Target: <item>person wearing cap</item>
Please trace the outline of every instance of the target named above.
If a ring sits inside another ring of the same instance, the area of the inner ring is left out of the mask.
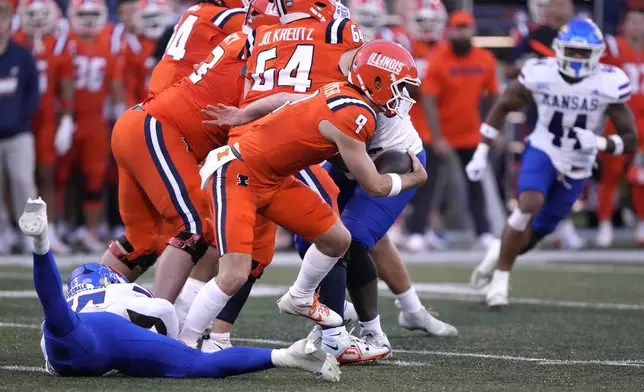
[[[496,75],[496,61],[491,51],[473,46],[472,41],[475,31],[474,17],[466,11],[456,11],[450,15],[448,28],[446,33],[447,41],[441,44],[428,57],[428,69],[426,78],[422,85],[423,102],[433,140],[433,146],[438,162],[427,162],[427,165],[440,165],[453,149],[463,168],[471,158],[480,139],[479,128],[480,124],[479,105],[482,94],[489,94],[494,103],[500,90]],[[479,245],[486,248],[494,238],[490,233],[490,228],[483,189],[480,183],[468,181],[466,177],[469,200],[468,206],[473,219]]]
[[[34,58],[29,50],[14,42],[11,38],[11,28],[13,9],[12,4],[6,0],[0,0],[0,191],[0,207],[5,205],[4,197],[8,194],[4,189],[6,174],[12,201],[11,206],[14,218],[18,218],[24,208],[26,199],[36,196],[35,175],[35,156],[34,137],[32,133],[30,119],[39,105],[40,98],[39,89],[39,78]],[[6,222],[0,222],[0,238],[4,238],[12,230]],[[30,251],[29,242],[23,242],[24,251]],[[3,242],[0,247],[5,247],[7,243]],[[7,249],[0,249],[1,254]]]

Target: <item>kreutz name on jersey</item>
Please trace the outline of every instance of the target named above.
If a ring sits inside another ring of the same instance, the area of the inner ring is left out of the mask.
[[[393,73],[399,75],[402,70],[404,65],[403,62],[394,59],[379,53],[372,53],[368,59],[367,64],[374,66]]]
[[[540,104],[560,109],[568,110],[589,111],[594,111],[598,110],[600,103],[599,98],[590,98],[571,95],[563,95],[543,93],[543,96]]]
[[[278,29],[274,31],[267,31],[261,40],[260,45],[267,45],[283,41],[312,41],[314,40],[312,36],[314,29],[301,27],[295,28],[286,28]]]

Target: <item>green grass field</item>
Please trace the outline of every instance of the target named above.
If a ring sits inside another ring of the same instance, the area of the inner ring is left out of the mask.
[[[644,264],[615,265],[611,263],[551,264],[518,266],[512,277],[512,306],[502,311],[490,311],[482,305],[478,296],[465,286],[472,266],[411,265],[410,270],[425,303],[440,313],[440,317],[456,326],[461,334],[458,338],[445,339],[431,338],[401,329],[397,324],[397,312],[391,297],[383,287],[380,304],[383,325],[394,347],[393,358],[376,363],[343,367],[342,382],[336,385],[319,382],[301,372],[275,370],[221,380],[136,379],[117,376],[98,378],[53,378],[39,370],[43,363],[39,346],[41,313],[38,301],[34,298],[30,267],[0,267],[0,391],[163,391],[469,391],[634,391],[644,388]],[[311,326],[306,321],[277,313],[274,290],[260,290],[258,294],[270,295],[251,298],[234,330],[235,344],[276,347],[283,346],[306,335]],[[261,280],[264,289],[278,289],[292,282],[297,271],[296,267],[271,267]]]

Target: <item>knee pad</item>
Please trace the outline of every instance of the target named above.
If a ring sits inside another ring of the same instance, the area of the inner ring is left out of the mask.
[[[377,272],[373,261],[368,249],[367,249],[361,244],[353,240],[344,258],[347,268],[347,285],[350,286],[360,287],[369,283],[377,279]]]
[[[110,242],[108,246],[109,251],[127,267],[131,270],[134,270],[137,266],[141,269],[143,273],[153,265],[154,265],[158,257],[156,253],[142,255],[138,255],[134,252],[134,248],[124,235]]]
[[[200,235],[184,231],[183,231],[168,240],[168,245],[184,251],[191,255],[192,261],[196,264],[204,255],[208,249],[209,243]]]
[[[525,231],[532,217],[532,213],[524,213],[517,207],[512,213],[508,219],[507,222],[508,225],[515,230],[521,232]]]

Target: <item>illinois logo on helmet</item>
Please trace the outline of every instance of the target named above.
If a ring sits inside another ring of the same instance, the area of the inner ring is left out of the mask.
[[[404,89],[407,84],[419,86],[421,82],[417,75],[417,69],[412,55],[399,44],[384,40],[376,40],[368,43],[357,51],[351,65],[348,77],[349,82],[361,89],[370,100],[382,108],[388,117],[396,115],[403,117],[408,110],[415,101],[407,95]]]
[[[170,5],[167,0],[140,0],[137,10],[134,16],[134,21],[136,28],[140,34],[151,40],[156,40],[162,35],[165,30],[172,22],[172,10]]]
[[[295,20],[311,17],[315,18],[322,22],[330,21],[334,19],[336,8],[334,0],[272,0],[276,7],[282,23],[288,23]]]
[[[244,23],[242,27],[243,32],[247,34],[259,27],[265,25],[272,25],[280,23],[280,18],[275,5],[271,0],[251,0],[246,12]]]
[[[407,18],[410,32],[416,39],[426,41],[438,41],[443,38],[443,34],[447,23],[447,13],[445,8],[440,0],[412,0],[411,8],[409,10]]]
[[[68,16],[73,30],[78,34],[82,36],[95,36],[99,34],[107,22],[108,12],[107,7],[104,0],[72,0],[69,5]]]
[[[19,3],[17,12],[20,19],[21,27],[25,33],[32,36],[37,35],[43,36],[52,32],[56,26],[56,24],[60,17],[60,12],[53,0],[23,0]]]

